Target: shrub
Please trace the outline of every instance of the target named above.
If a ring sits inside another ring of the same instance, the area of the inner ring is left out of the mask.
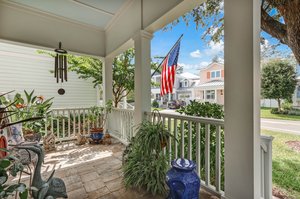
[[[223,106],[218,104],[205,102],[206,103],[201,103],[194,100],[190,102],[190,104],[185,107],[180,108],[177,112],[191,116],[206,117],[217,119],[223,119],[224,115]],[[212,125],[210,127],[210,169],[211,171],[210,180],[213,185],[215,181],[215,161],[216,153],[215,155],[216,147],[216,126]],[[200,158],[201,156],[200,165],[201,166],[200,177],[201,179],[205,179],[205,125],[201,123],[200,130],[200,137],[201,141],[200,146]],[[221,169],[222,173],[221,178],[221,185],[224,189],[224,131],[225,130],[221,129]],[[184,139],[185,147],[184,145],[185,154],[187,154],[188,148],[188,124],[187,121],[184,125]],[[196,158],[196,142],[192,141],[192,158],[195,162]],[[192,122],[192,140],[196,140],[196,125]],[[181,148],[179,144],[178,149],[180,155],[181,152]],[[178,140],[182,139],[180,133]],[[179,126],[178,131],[180,132]]]
[[[295,109],[291,109],[293,110],[288,111],[288,115],[293,115],[300,116],[300,110]]]
[[[157,108],[159,108],[159,103],[155,100],[153,100],[152,105],[152,107]]]
[[[278,108],[272,108],[270,112],[272,113],[270,114],[288,114],[289,111],[287,110],[280,110],[279,112]]]

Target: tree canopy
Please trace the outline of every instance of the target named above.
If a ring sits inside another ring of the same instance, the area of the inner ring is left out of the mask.
[[[290,100],[292,98],[292,94],[294,93],[296,85],[296,76],[295,67],[287,61],[276,59],[278,60],[273,60],[263,65],[262,71],[261,92],[261,93],[264,98],[271,99],[276,99],[278,103],[278,111],[282,110],[281,109],[281,100],[284,99]]]
[[[300,0],[261,0],[261,29],[273,37],[277,39],[280,43],[288,46],[292,51],[298,63],[300,63],[300,11]],[[224,16],[223,12],[224,4],[224,0],[207,0],[207,1],[194,9],[190,12],[181,17],[188,25],[192,19],[195,23],[197,28],[201,27],[205,29],[202,39],[207,39],[211,41],[217,42],[223,39],[224,21]],[[180,19],[173,22],[173,25],[179,23]],[[264,40],[262,37],[262,43]]]

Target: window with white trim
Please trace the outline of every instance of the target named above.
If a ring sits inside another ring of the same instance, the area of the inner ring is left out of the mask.
[[[188,87],[188,81],[186,79],[184,82],[184,87]]]
[[[219,70],[215,71],[211,71],[211,78],[220,78],[221,76],[221,71]]]
[[[206,93],[206,99],[210,100],[214,100],[215,98],[215,90],[207,90]]]

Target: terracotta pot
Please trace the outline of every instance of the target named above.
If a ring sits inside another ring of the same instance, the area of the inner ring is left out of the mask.
[[[105,129],[101,128],[91,128],[90,131],[90,133],[101,133],[99,132],[103,133],[103,130]]]

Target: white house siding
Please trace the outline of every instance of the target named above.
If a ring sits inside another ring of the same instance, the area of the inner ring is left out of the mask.
[[[46,98],[54,97],[53,104],[53,108],[80,107],[89,107],[97,104],[97,91],[93,88],[93,84],[89,81],[78,79],[78,75],[73,72],[68,72],[68,82],[62,84],[57,84],[56,80],[50,72],[54,67],[54,59],[46,55],[37,54],[37,49],[20,46],[4,43],[0,43],[0,92],[4,92],[12,90],[21,93],[25,90],[30,91],[34,89],[36,95],[42,95]],[[58,95],[57,90],[62,87],[66,92],[63,96]]]

